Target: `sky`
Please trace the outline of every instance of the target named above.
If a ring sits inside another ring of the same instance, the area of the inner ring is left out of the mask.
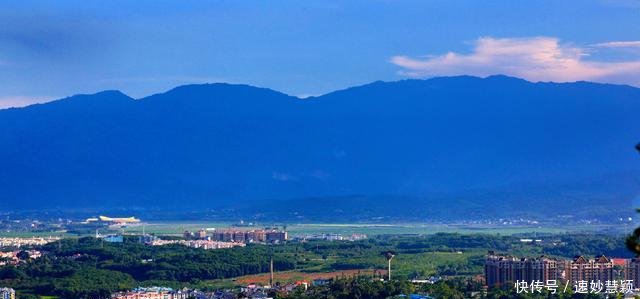
[[[22,1],[6,0],[0,4],[0,108],[24,106],[77,94],[116,89],[136,98],[162,92],[182,84],[224,82],[248,84],[273,89],[301,97],[315,95],[379,80],[389,81],[440,76],[505,74],[533,81],[568,82],[582,80],[640,86],[640,0],[494,1],[402,1],[398,0],[338,1],[118,1]]]

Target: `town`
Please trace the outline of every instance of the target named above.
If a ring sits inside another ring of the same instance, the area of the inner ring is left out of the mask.
[[[171,298],[291,298],[303,294],[322,294],[334,292],[336,287],[357,284],[367,288],[381,288],[389,284],[398,284],[395,295],[412,295],[416,298],[450,298],[444,292],[460,292],[466,298],[477,298],[499,291],[508,292],[550,290],[556,285],[556,291],[582,292],[584,283],[601,282],[604,290],[615,281],[616,292],[637,294],[637,286],[631,286],[628,281],[638,281],[640,263],[618,245],[622,243],[620,237],[604,235],[531,234],[512,236],[501,236],[484,234],[366,235],[359,233],[344,236],[338,234],[313,232],[290,235],[285,229],[271,226],[259,227],[254,225],[205,228],[184,231],[178,235],[157,235],[144,232],[138,234],[109,231],[81,237],[53,239],[38,243],[15,239],[11,247],[0,248],[4,257],[0,266],[0,287],[12,287],[19,298],[43,289],[33,284],[40,280],[31,280],[32,268],[54,271],[43,283],[51,285],[41,295],[54,295],[60,298],[86,298],[92,292],[101,292],[118,299]],[[529,258],[487,251],[487,243],[506,252],[530,252]],[[69,276],[57,277],[56,267],[71,267]],[[82,289],[66,287],[61,281],[82,283]],[[85,279],[82,273],[90,273],[100,284]],[[602,251],[600,244],[610,244],[610,250]],[[569,258],[576,253],[583,255],[579,258]]]
[[[583,256],[577,256],[572,259],[565,259],[542,256],[534,257],[518,257],[502,254],[497,254],[493,251],[489,251],[485,262],[484,275],[487,287],[515,287],[518,292],[539,292],[543,287],[554,292],[564,289],[564,293],[569,284],[575,293],[614,293],[637,294],[639,286],[634,284],[640,283],[640,258],[612,258],[602,255],[591,258]]]
[[[402,235],[376,236],[371,240],[367,234],[354,232],[346,234],[331,232],[297,232],[291,235],[286,226],[260,225],[241,222],[224,226],[185,230],[178,234],[147,233],[148,224],[135,217],[116,217],[100,216],[87,219],[79,225],[95,230],[93,235],[63,238],[58,236],[40,237],[0,237],[0,266],[20,267],[35,262],[61,247],[64,241],[83,239],[90,236],[100,244],[100,248],[111,246],[115,249],[128,244],[137,244],[149,248],[158,247],[173,251],[171,244],[199,250],[234,250],[251,246],[281,248],[286,252],[305,244],[316,244],[306,248],[315,254],[295,263],[321,265],[335,258],[319,249],[335,242],[338,255],[349,256],[343,244],[352,244],[357,247],[365,245],[367,241],[379,242],[388,238],[407,238],[405,242],[416,242],[421,236]],[[426,285],[437,285],[455,278],[456,273],[438,266],[437,271],[415,274],[400,271],[400,277],[392,278],[395,260],[395,252],[387,261],[387,266],[382,263],[366,264],[348,263],[347,268],[334,261],[323,272],[293,275],[281,264],[293,261],[277,259],[268,260],[267,277],[244,278],[230,281],[234,286],[198,287],[189,284],[174,288],[172,284],[146,285],[128,289],[115,290],[110,296],[114,299],[184,299],[188,298],[211,299],[234,298],[284,298],[290,294],[313,292],[346,279],[371,282],[406,281],[414,285],[415,292],[407,292],[415,298],[430,298],[428,294],[433,294]],[[469,297],[475,297],[499,289],[521,293],[534,293],[543,290],[561,292],[568,288],[575,293],[591,292],[637,294],[639,289],[632,283],[640,279],[640,260],[627,257],[611,258],[602,254],[590,259],[584,256],[569,259],[551,255],[541,255],[522,258],[490,250],[484,258],[481,275],[468,275],[473,283],[484,287],[476,287]],[[552,251],[571,246],[575,241],[558,235],[548,234],[524,234],[510,237],[508,245],[526,250],[545,248]],[[446,236],[447,241],[441,244],[448,246],[457,243],[455,235],[437,234],[427,238],[437,240],[439,236]],[[140,259],[141,265],[152,265],[159,262],[151,255]],[[450,248],[452,254],[468,257],[467,248]],[[19,292],[5,287],[6,296],[19,296]],[[88,253],[77,253],[67,258],[82,260]],[[594,288],[584,288],[591,283],[595,283]],[[157,233],[157,226],[150,225],[153,230]],[[393,246],[407,246],[400,242]]]

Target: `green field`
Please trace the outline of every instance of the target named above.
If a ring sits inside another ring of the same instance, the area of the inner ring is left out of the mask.
[[[353,224],[345,223],[307,223],[303,224],[286,224],[286,229],[291,235],[300,234],[329,233],[335,233],[345,235],[349,235],[355,233],[360,233],[372,236],[376,235],[397,234],[431,234],[443,232],[446,233],[478,233],[501,234],[508,235],[526,233],[559,233],[577,231],[599,231],[602,227],[586,227],[588,226],[562,228],[554,227],[524,226],[503,226],[428,224],[407,223],[403,224],[369,224],[357,223]],[[147,233],[163,235],[178,235],[186,230],[195,231],[204,228],[214,228],[218,229],[231,227],[232,223],[216,222],[177,222],[164,222],[150,223],[123,228],[124,233],[141,233],[144,229]],[[256,225],[255,228],[273,225],[271,224],[265,224],[263,225]],[[240,229],[249,229],[253,227],[243,227]],[[282,227],[282,223],[278,226]]]
[[[74,237],[74,235],[66,233],[67,232],[61,231],[51,231],[43,232],[39,231],[35,232],[15,232],[11,231],[9,232],[5,231],[1,231],[0,233],[0,237],[17,237],[21,238],[38,237]]]
[[[420,223],[395,223],[391,224],[369,223],[290,223],[286,224],[278,223],[261,223],[254,226],[239,227],[239,229],[247,229],[277,226],[281,228],[285,226],[291,236],[299,234],[340,234],[347,236],[356,233],[372,236],[381,235],[410,234],[458,233],[465,234],[482,233],[508,235],[538,233],[606,232],[611,230],[615,233],[632,231],[632,228],[624,229],[624,227],[608,225],[577,225],[560,227],[556,226],[524,226],[452,224]],[[196,231],[203,228],[208,229],[223,229],[231,227],[235,223],[229,222],[182,221],[164,221],[131,225],[126,227],[113,229],[129,234],[139,234],[143,232],[158,235],[181,235],[185,230]],[[12,232],[0,231],[0,237],[46,237],[50,236],[63,237],[77,237],[78,235],[69,233],[65,231],[35,232]],[[93,235],[93,231],[84,235]]]

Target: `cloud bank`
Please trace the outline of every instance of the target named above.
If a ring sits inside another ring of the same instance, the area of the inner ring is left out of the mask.
[[[612,42],[608,42],[595,44],[594,46],[598,47],[609,48],[636,48],[640,49],[640,41],[614,41]]]
[[[487,76],[497,74],[504,74],[523,78],[532,81],[547,81],[564,82],[584,80],[611,83],[627,84],[640,86],[640,59],[619,61],[608,61],[591,59],[590,52],[594,47],[579,47],[560,43],[559,39],[551,37],[503,38],[482,37],[476,40],[470,54],[464,54],[449,52],[442,55],[417,57],[395,56],[390,59],[392,63],[402,68],[399,74],[412,77],[463,75]],[[630,41],[626,42],[612,42],[597,44],[598,47],[616,48],[623,47],[634,47],[640,41]]]

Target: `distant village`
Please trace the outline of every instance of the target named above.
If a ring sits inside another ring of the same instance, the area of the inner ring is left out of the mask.
[[[282,244],[289,240],[292,240],[301,242],[313,240],[342,241],[344,240],[355,241],[366,239],[368,235],[356,233],[346,236],[334,233],[298,234],[292,236],[284,229],[273,227],[256,228],[254,223],[245,224],[242,220],[240,223],[228,228],[202,228],[196,231],[185,230],[182,234],[182,239],[168,239],[148,234],[143,231],[142,235],[138,236],[141,243],[154,246],[177,244],[195,248],[214,249],[241,247],[247,244]],[[101,216],[96,218],[90,218],[84,221],[85,224],[98,223],[104,223],[110,227],[123,227],[128,225],[137,224],[142,221],[134,217],[116,218]],[[124,238],[124,234],[113,234],[101,235],[96,229],[96,237],[105,241],[115,243],[123,242]]]
[[[209,250],[238,247],[243,247],[249,244],[257,244],[274,245],[283,244],[289,241],[302,242],[314,240],[339,241],[356,241],[366,239],[368,235],[357,233],[346,235],[331,233],[301,233],[290,236],[284,228],[272,227],[256,227],[254,223],[247,224],[243,222],[226,228],[204,228],[194,231],[185,230],[180,236],[158,236],[144,232],[144,225],[140,219],[133,217],[116,217],[100,216],[83,220],[80,224],[95,230],[94,237],[108,243],[120,243],[133,239],[148,246],[160,246],[176,244],[194,248]],[[184,299],[188,298],[209,299],[235,298],[240,291],[246,298],[265,299],[270,298],[267,294],[280,293],[287,293],[299,288],[306,289],[310,286],[325,285],[333,279],[317,279],[307,281],[298,281],[285,284],[273,283],[266,285],[249,284],[239,288],[206,293],[196,290],[184,289],[176,290],[165,287],[142,287],[112,294],[112,299]],[[59,240],[61,237],[8,237],[0,239],[0,266],[9,264],[14,265],[44,256],[47,253],[32,249]],[[15,299],[15,290],[8,288],[0,288],[0,299]],[[136,234],[124,233],[123,227],[143,225],[143,232]],[[273,280],[273,269],[271,274]]]
[[[205,228],[195,231],[184,230],[180,239],[163,237],[145,233],[139,234],[112,233],[113,229],[125,227],[131,225],[141,225],[141,220],[134,217],[126,217],[120,218],[114,217],[100,216],[93,218],[89,218],[80,223],[87,225],[95,224],[109,228],[106,234],[101,233],[99,228],[95,230],[95,238],[111,243],[122,243],[126,237],[137,238],[139,242],[150,246],[159,246],[177,244],[194,248],[200,248],[208,250],[238,247],[243,247],[247,244],[282,244],[290,240],[301,242],[316,240],[339,241],[356,241],[366,239],[368,235],[356,233],[346,236],[334,233],[299,234],[290,237],[286,230],[275,227],[256,228],[254,224],[246,224],[242,221],[239,225],[226,228]],[[0,237],[0,266],[8,264],[17,264],[21,262],[20,255],[27,255],[31,259],[40,257],[44,254],[37,250],[25,250],[21,248],[30,248],[43,245],[60,240],[60,237]]]

